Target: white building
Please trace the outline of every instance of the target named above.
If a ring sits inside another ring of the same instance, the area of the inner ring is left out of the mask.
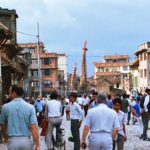
[[[58,70],[63,70],[64,72],[64,78],[66,82],[67,80],[67,56],[64,54],[58,54]]]

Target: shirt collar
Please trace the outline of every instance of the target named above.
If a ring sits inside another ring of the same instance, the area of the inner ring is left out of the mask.
[[[11,101],[22,101],[24,100],[20,97],[16,98],[15,98]]]
[[[103,103],[99,104],[98,103],[98,107],[107,107],[107,105]]]

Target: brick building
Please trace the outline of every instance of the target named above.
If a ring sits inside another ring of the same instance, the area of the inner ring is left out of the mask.
[[[42,86],[42,96],[44,96],[49,95],[52,91],[57,90],[58,90],[59,85],[58,74],[58,54],[56,53],[50,53],[44,50],[44,45],[41,41],[39,44],[40,58],[40,78]],[[39,84],[38,67],[38,54],[37,43],[23,43],[18,45],[24,50],[22,51],[27,51],[31,53],[31,58],[30,75],[30,96],[36,97],[39,93]]]

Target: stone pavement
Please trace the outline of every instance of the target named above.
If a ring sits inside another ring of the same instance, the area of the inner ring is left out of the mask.
[[[126,126],[127,131],[127,135],[128,139],[125,143],[125,145],[124,150],[150,150],[150,142],[141,140],[139,138],[140,134],[138,130],[138,126],[137,124],[135,125],[130,125]],[[70,121],[66,121],[64,117],[64,119],[62,125],[62,127],[65,127],[65,134],[66,146],[66,150],[73,150],[73,143],[72,143],[67,140],[70,135],[71,137],[70,126]],[[41,150],[46,150],[46,146],[44,141],[44,137],[40,137],[41,141]],[[0,150],[7,150],[6,147],[6,145],[2,144],[0,144]],[[148,134],[150,138],[150,131],[148,131]],[[83,129],[83,125],[82,124],[81,130]],[[88,148],[86,149],[88,150]],[[81,132],[82,134],[82,131]]]

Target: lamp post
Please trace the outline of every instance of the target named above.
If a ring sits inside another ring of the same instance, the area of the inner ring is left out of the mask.
[[[37,39],[37,49],[38,63],[38,73],[39,87],[39,96],[43,97],[42,96],[42,92],[41,79],[40,65],[40,52],[39,39],[39,23],[37,23],[37,32],[38,30]]]

